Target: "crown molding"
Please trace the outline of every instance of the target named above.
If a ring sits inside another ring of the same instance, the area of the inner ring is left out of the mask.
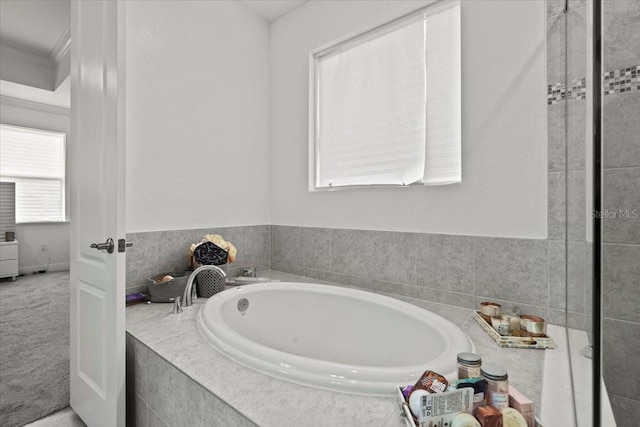
[[[28,52],[5,43],[1,43],[0,46],[0,55],[4,55],[22,60],[41,66],[51,69],[55,69],[56,63],[47,57],[42,56]]]
[[[56,64],[56,66],[60,63],[62,59],[67,53],[70,49],[71,45],[71,30],[70,25],[64,32],[56,44],[56,45],[52,51],[49,55],[48,60]]]
[[[70,114],[70,109],[63,107],[50,105],[6,96],[0,94],[0,104],[44,112],[53,114],[69,116]]]

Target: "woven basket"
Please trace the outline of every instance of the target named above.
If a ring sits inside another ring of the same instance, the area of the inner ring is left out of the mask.
[[[224,270],[226,267],[226,265],[214,266],[217,269],[206,270],[200,271],[196,277],[197,289],[198,296],[208,298],[219,292],[223,291],[225,289],[226,279],[226,274]],[[194,263],[194,269],[199,268],[203,264]]]

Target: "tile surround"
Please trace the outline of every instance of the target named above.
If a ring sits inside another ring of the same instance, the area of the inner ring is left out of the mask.
[[[559,172],[548,172],[548,239],[553,240],[562,240],[566,238],[571,241],[579,241],[584,242],[586,238],[587,217],[586,196],[586,171],[579,171]]]
[[[615,394],[615,390],[609,390],[609,394],[612,405],[613,412],[616,414],[616,419],[617,427],[637,427],[638,419],[640,419],[640,405],[637,400],[631,399]]]
[[[635,91],[640,90],[640,65],[604,72],[602,77],[603,95],[610,95]],[[586,89],[587,89],[585,77],[571,79],[568,83],[569,90],[566,89],[567,84],[563,81],[548,84],[547,89],[547,105],[555,105],[570,100],[585,100],[587,96]]]
[[[565,169],[569,171],[576,171],[585,170],[586,164],[587,141],[586,132],[587,103],[579,100],[571,100],[566,105],[566,124],[567,128],[566,161]]]
[[[554,105],[567,100],[577,99],[582,100],[586,99],[586,78],[580,78],[569,81],[569,89],[567,93],[564,81],[548,85],[547,94],[547,105]]]
[[[372,253],[371,264],[373,269],[377,271],[377,278],[385,282],[394,282],[415,285],[416,281],[416,234],[410,233],[379,231],[372,231],[370,235],[371,255]]]
[[[566,112],[564,104],[559,104],[548,105],[547,115],[548,161],[548,173],[563,171],[566,169],[565,159],[566,160],[565,146],[566,130]]]
[[[550,314],[549,308],[555,309],[555,319],[564,323],[557,310],[563,308],[564,286],[562,276],[565,261],[557,258],[558,248],[554,252],[551,245],[563,245],[562,241],[548,241],[531,239],[511,239],[464,236],[298,227],[272,225],[270,231],[272,269],[319,280],[468,308],[474,308],[479,301],[491,298],[544,317]],[[576,325],[584,323],[585,304],[583,287],[579,287],[580,266],[585,264],[584,258],[574,259],[570,253],[570,322]],[[584,251],[584,243],[570,242],[571,247]],[[564,172],[559,177],[564,184]]]
[[[603,170],[603,193],[602,204],[604,217],[603,222],[603,243],[611,243],[640,244],[640,190],[640,167],[631,167],[633,168],[607,169]]]
[[[127,403],[127,425],[134,427],[195,425],[228,426],[248,427],[255,425],[204,388],[146,346],[127,332],[127,355],[131,355],[127,360]],[[148,396],[143,395],[132,383],[137,382],[144,378],[145,390],[148,386]],[[135,365],[134,379],[130,381],[129,374],[131,365]],[[146,351],[138,351],[142,347]]]
[[[602,20],[603,35],[602,40],[603,66],[605,70],[610,70],[623,69],[630,66],[640,64],[640,31],[637,30],[640,19],[640,3],[636,0],[604,0],[602,8],[603,13]]]
[[[638,289],[640,282],[640,245],[628,245],[604,244],[602,265],[603,311],[606,317],[633,322],[640,323],[640,293]]]
[[[602,221],[603,233],[602,257],[603,261],[602,283],[603,291],[603,376],[610,392],[613,409],[619,427],[635,426],[640,409],[640,377],[637,370],[640,338],[640,318],[636,313],[640,297],[638,261],[640,254],[640,219],[633,214],[640,214],[640,74],[640,32],[636,30],[640,24],[640,2],[633,0],[604,0],[603,5],[603,33],[602,42],[604,77],[603,82],[603,181],[603,207],[605,215]]]
[[[308,269],[327,270],[330,268],[332,261],[332,233],[330,229],[316,228],[305,228],[300,230],[300,246],[301,266]]]
[[[525,307],[538,313],[547,314],[549,305],[548,257],[546,240],[499,238],[358,230],[312,228],[272,225],[272,269],[346,285],[469,308],[475,307],[478,299],[500,299],[511,305]],[[323,268],[306,268],[294,261],[308,264],[313,261],[296,259],[295,252],[321,254]],[[290,250],[309,240],[310,236],[320,237],[308,248],[303,247],[296,251]],[[330,260],[326,255],[329,247],[332,255]]]
[[[636,90],[640,90],[640,64],[638,66],[615,70],[604,73],[603,80],[603,89],[605,95],[628,92]]]
[[[603,126],[602,130],[605,143],[605,148],[602,161],[605,168],[619,168],[640,166],[640,91],[617,95],[605,96],[603,100]]]
[[[148,423],[148,427],[169,427],[169,425],[164,422],[157,413],[153,409],[149,408],[147,413]]]
[[[423,289],[428,288],[451,292],[473,295],[475,291],[474,238],[467,236],[441,235],[431,235],[421,234],[416,236],[416,269],[417,285]]]
[[[371,236],[369,232],[364,230],[354,230],[334,229],[332,232],[332,263],[331,270],[334,272],[351,276],[364,277],[378,279],[378,274],[379,270],[387,266],[376,266],[373,261],[374,252],[371,241]]]
[[[184,271],[188,265],[187,251],[191,243],[201,241],[205,234],[219,234],[234,244],[238,250],[236,262],[228,266],[227,274],[232,277],[239,275],[243,267],[255,267],[259,270],[269,269],[271,265],[271,230],[269,225],[257,225],[253,226],[225,227],[215,227],[204,229],[192,229],[149,232],[127,233],[126,238],[134,243],[133,247],[127,252],[127,293],[145,292],[148,286],[148,279],[158,274],[176,271]]]
[[[566,28],[564,14],[556,14],[558,15],[549,16],[547,20],[547,37],[546,41],[547,59],[547,92],[548,96],[556,90],[560,91],[562,89],[558,85],[566,80],[565,71],[565,38]],[[552,89],[552,84],[556,85]],[[559,91],[556,96],[560,95]]]
[[[640,364],[640,323],[612,319],[604,317],[603,322],[602,335],[603,343],[602,347],[603,355],[603,375],[608,388],[613,394],[637,401],[640,385],[637,380],[637,375],[634,368]]]
[[[492,299],[500,299],[520,304],[526,303],[543,307],[548,307],[548,263],[547,244],[544,240],[523,239],[479,238],[475,240],[474,261],[476,272],[475,295]]]
[[[212,396],[233,406],[232,416],[241,415],[263,426],[308,425],[352,426],[362,423],[370,426],[399,427],[403,424],[395,399],[387,397],[350,395],[312,388],[277,379],[239,365],[217,352],[203,340],[197,329],[195,318],[198,307],[187,309],[180,317],[166,314],[166,306],[152,304],[127,307],[127,330],[132,337],[148,345],[149,350],[147,363],[140,363],[148,369],[147,378],[152,378],[151,369],[159,370],[155,376],[166,375],[166,379],[158,379],[159,387],[149,387],[149,393],[166,393],[162,385],[173,381],[172,386],[181,390],[183,380],[175,377],[175,372],[170,372],[169,363],[186,378],[187,384],[193,379],[197,384],[187,385],[187,395],[197,402],[202,396],[199,391],[199,385],[210,391]],[[540,402],[541,391],[539,381],[542,372],[544,353],[537,350],[499,348],[474,321],[469,310],[406,297],[401,299],[440,314],[458,325],[468,332],[482,355],[508,367],[511,382],[536,402]],[[175,425],[162,417],[163,410],[153,407],[150,402],[162,400],[150,395],[146,402],[148,425]],[[224,411],[215,411],[217,415],[206,417],[208,423],[185,424],[181,425],[245,426],[239,420],[222,423]],[[265,275],[281,280],[306,281],[305,277],[297,277],[269,270]],[[167,336],[167,326],[176,324],[183,328],[174,336]],[[526,357],[530,362],[523,367],[518,357]],[[177,400],[183,401],[179,396],[171,396]],[[161,359],[152,362],[152,357]],[[202,299],[195,304],[203,304]],[[295,410],[302,407],[304,411]]]
[[[298,228],[294,227],[282,227],[275,229],[271,226],[271,255],[272,269],[274,265],[282,265],[282,268],[286,268],[290,269],[294,267],[299,267],[300,263],[300,253],[301,249],[300,244],[300,232]]]
[[[566,172],[550,172],[548,175],[548,205],[547,214],[548,238],[552,240],[561,240],[565,239],[566,233],[566,185]]]
[[[563,310],[567,309],[571,312],[576,313],[585,313],[585,296],[586,288],[585,284],[586,276],[586,242],[579,242],[548,241],[549,259],[549,306],[553,309]]]

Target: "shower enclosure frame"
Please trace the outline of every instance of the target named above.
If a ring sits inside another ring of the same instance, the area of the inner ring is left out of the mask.
[[[592,326],[593,359],[592,364],[592,418],[594,427],[599,427],[601,423],[601,389],[602,367],[602,347],[601,342],[602,312],[601,265],[601,234],[602,222],[600,213],[602,209],[602,164],[601,160],[602,152],[602,72],[602,0],[592,0],[592,7],[592,79],[592,118],[593,136],[592,181],[593,202],[592,211],[593,243],[592,299],[593,303]]]

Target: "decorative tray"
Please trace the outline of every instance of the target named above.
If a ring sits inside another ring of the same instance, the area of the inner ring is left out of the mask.
[[[474,311],[474,318],[478,323],[491,337],[496,343],[502,347],[517,348],[542,349],[551,349],[555,347],[553,339],[545,335],[540,337],[524,336],[501,336],[491,325],[486,322],[479,312]]]

